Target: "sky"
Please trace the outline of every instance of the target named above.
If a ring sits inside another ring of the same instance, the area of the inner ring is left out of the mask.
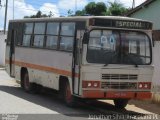
[[[74,10],[79,10],[83,9],[85,5],[90,2],[103,2],[107,4],[109,2],[113,2],[115,1],[120,2],[126,7],[131,7],[132,5],[132,1],[134,0],[8,0],[8,9],[7,22],[8,24],[8,20],[13,19],[21,19],[25,16],[29,16],[37,13],[38,10],[42,11],[43,14],[47,14],[48,15],[50,11],[52,12],[53,16],[54,17],[63,16],[67,16],[67,12],[69,9],[74,12],[76,11]],[[5,4],[6,0],[1,0],[2,7],[1,5],[0,8],[0,30],[2,30],[4,25],[5,6]],[[137,6],[144,2],[146,0],[135,0],[135,6]]]

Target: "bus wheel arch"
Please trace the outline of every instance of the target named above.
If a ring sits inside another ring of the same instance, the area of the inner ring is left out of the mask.
[[[36,88],[34,84],[30,82],[29,76],[29,72],[28,72],[27,68],[23,67],[21,69],[21,86],[26,92],[31,93],[35,93],[35,88]]]
[[[75,99],[73,95],[72,96],[72,92],[69,79],[68,78],[64,76],[60,76],[59,83],[59,90],[61,98],[63,98],[63,99],[67,106],[72,107],[74,107],[76,103],[75,104]]]

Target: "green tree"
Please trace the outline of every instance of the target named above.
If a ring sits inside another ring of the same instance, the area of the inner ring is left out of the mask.
[[[91,15],[95,14],[96,4],[95,2],[91,2],[85,6],[85,9],[86,13]]]
[[[36,18],[40,18],[42,16],[42,12],[40,11],[38,11],[36,15],[35,14]]]
[[[96,14],[99,15],[105,15],[107,8],[106,4],[102,2],[98,2],[96,6]]]
[[[68,13],[68,16],[74,16],[73,13],[73,12],[70,8],[67,13]]]
[[[25,16],[23,17],[26,18],[35,18],[48,17],[48,15],[44,14],[43,15],[41,11],[39,11],[35,14],[37,15]]]
[[[79,10],[77,10],[75,14],[75,15],[72,14],[74,13],[70,10],[68,11],[68,15],[70,16],[83,16],[88,14],[89,15],[102,16],[100,15],[104,16],[108,15],[113,16],[111,15],[115,16],[119,16],[122,15],[128,11],[129,9],[123,6],[124,5],[118,2],[108,2],[108,10],[106,4],[102,2],[94,3],[96,2],[91,2],[87,4],[84,8],[85,9]]]
[[[77,10],[75,14],[75,16],[83,16],[87,13],[86,12],[83,8],[83,10]]]
[[[107,7],[106,7],[105,3],[101,2],[95,3],[96,2],[91,2],[85,6],[86,15],[87,14],[94,15],[98,16],[105,15]]]
[[[54,15],[50,10],[48,17],[53,17]]]
[[[109,2],[109,4],[110,8],[109,6],[107,13],[106,11],[106,15],[111,15],[115,16],[122,15],[128,11],[128,9],[123,6],[123,4],[116,2]]]

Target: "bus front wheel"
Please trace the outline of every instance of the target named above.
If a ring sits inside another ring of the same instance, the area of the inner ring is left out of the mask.
[[[31,92],[32,85],[31,84],[29,81],[29,77],[28,72],[25,72],[23,80],[24,90],[27,92]]]
[[[40,93],[42,87],[41,86],[34,83],[30,83],[29,79],[29,75],[28,72],[25,72],[24,76],[22,82],[23,80],[23,88],[26,92],[30,93],[34,93],[35,94]]]
[[[74,107],[76,103],[75,104],[75,99],[71,92],[71,88],[70,87],[69,82],[65,82],[64,91],[64,98],[66,105],[70,107]]]
[[[123,109],[127,106],[129,100],[127,99],[115,99],[114,102],[116,108]]]

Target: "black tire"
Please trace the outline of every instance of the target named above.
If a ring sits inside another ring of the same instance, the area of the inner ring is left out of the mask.
[[[124,109],[127,105],[129,100],[127,99],[115,99],[114,102],[116,108],[120,109]]]
[[[21,81],[21,86],[26,92],[36,94],[41,92],[42,86],[38,85],[34,83],[30,83],[29,79],[29,75],[27,71],[26,71],[23,76],[22,80]]]
[[[24,90],[27,92],[31,92],[32,90],[32,85],[29,81],[29,76],[27,71],[26,71],[23,77],[23,82]]]
[[[24,82],[23,77],[20,82],[21,88],[24,89]]]
[[[75,107],[76,105],[75,99],[73,95],[72,96],[70,87],[69,82],[65,82],[64,86],[63,95],[64,100],[67,106],[71,107]]]

